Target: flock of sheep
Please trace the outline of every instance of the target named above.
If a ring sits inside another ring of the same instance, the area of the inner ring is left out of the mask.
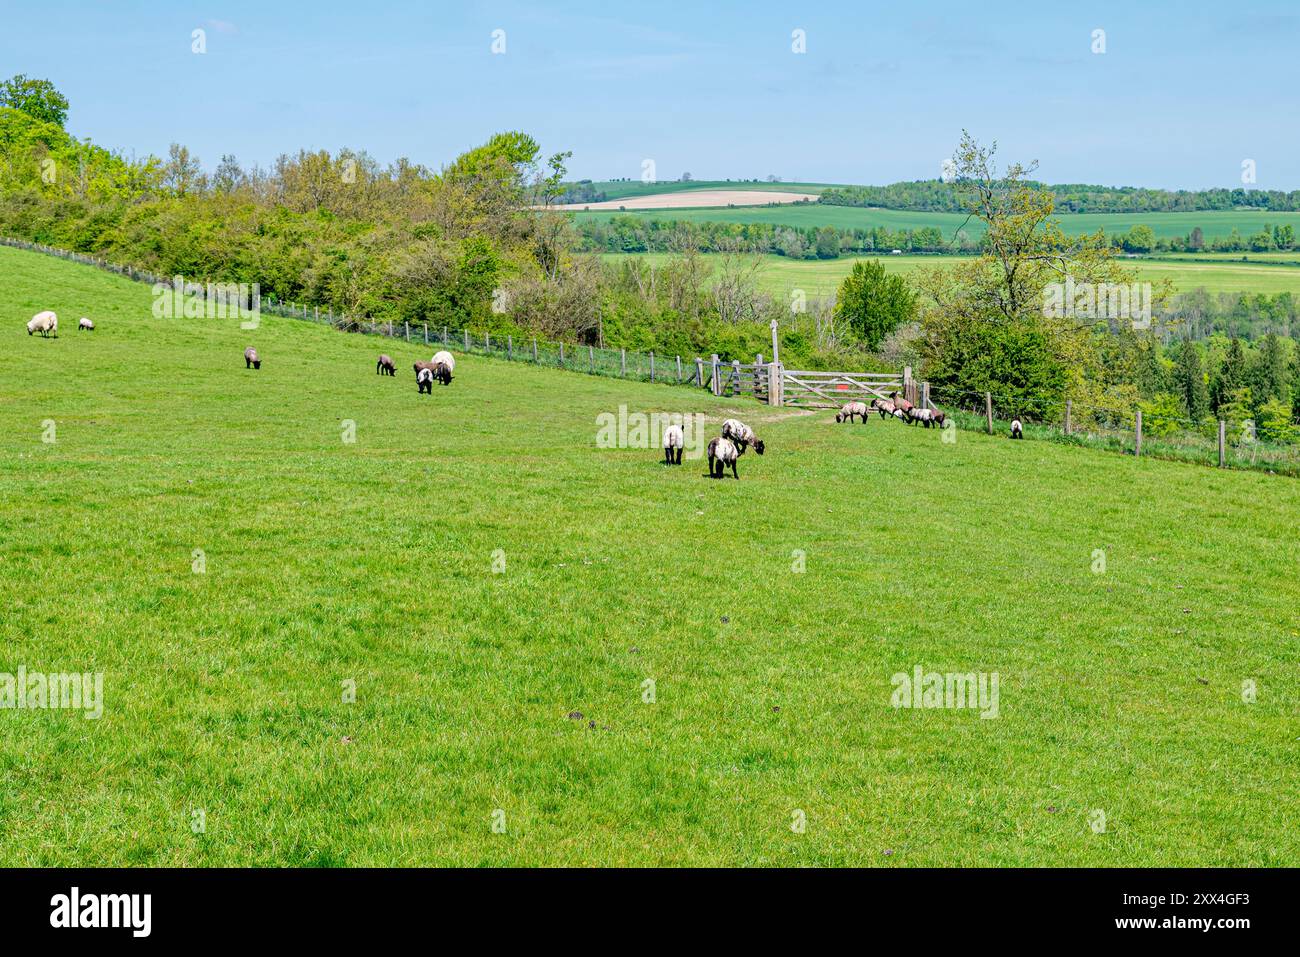
[[[762,455],[765,450],[765,444],[748,425],[736,419],[727,419],[722,423],[721,435],[712,439],[707,448],[709,475],[714,478],[723,478],[727,467],[731,468],[734,477],[738,480],[737,463],[740,456],[752,445],[758,455]],[[680,425],[669,425],[663,432],[663,448],[666,465],[680,465],[685,443],[684,428]]]
[[[48,338],[51,333],[57,338],[58,319],[56,313],[52,311],[44,311],[37,314],[28,322],[26,327],[29,336],[39,332],[44,338]],[[93,331],[95,327],[93,322],[89,318],[83,317],[79,320],[78,331]]]
[[[865,425],[871,410],[877,412],[882,419],[890,415],[909,424],[921,423],[927,428],[934,426],[942,428],[946,421],[946,415],[940,410],[918,407],[894,391],[888,399],[873,398],[869,404],[859,401],[852,401],[845,404],[836,416],[836,422],[852,422],[858,416]]]

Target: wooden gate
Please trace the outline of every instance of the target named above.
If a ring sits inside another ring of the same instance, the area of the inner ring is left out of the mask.
[[[908,369],[902,374],[787,370],[782,369],[782,404],[786,406],[809,408],[839,408],[845,403],[853,400],[870,402],[873,398],[888,398],[892,392],[898,392],[915,402],[911,394],[916,390]]]

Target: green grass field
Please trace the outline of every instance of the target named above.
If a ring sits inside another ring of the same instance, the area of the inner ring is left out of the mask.
[[[896,230],[938,227],[949,240],[962,228],[972,240],[983,234],[983,224],[962,214],[824,205],[810,202],[775,206],[606,211],[578,211],[573,214],[579,222],[589,219],[603,220],[616,215],[633,215],[664,220],[764,223],[805,228],[831,225],[841,229],[870,229],[878,227]],[[1273,213],[1262,211],[1197,212],[1112,214],[1063,214],[1058,217],[1063,230],[1071,235],[1105,230],[1109,234],[1125,233],[1140,222],[1149,225],[1158,237],[1186,236],[1196,227],[1201,227],[1207,240],[1229,235],[1234,227],[1246,238],[1264,228],[1290,223],[1300,229],[1300,213]]]
[[[965,433],[946,445],[935,432],[877,420],[854,426],[701,393],[462,356],[452,386],[417,396],[409,363],[429,350],[269,316],[251,333],[231,321],[151,319],[149,287],[65,262],[0,247],[0,600],[0,670],[103,672],[105,708],[99,721],[68,711],[0,710],[0,865],[740,864],[745,865],[1293,865],[1300,861],[1300,678],[1295,481]],[[739,482],[707,480],[700,461],[665,469],[656,449],[597,449],[597,415],[627,408],[742,415],[768,441],[767,455],[742,457]],[[1000,675],[998,718],[984,721],[973,709],[893,709],[891,677],[923,669]],[[41,308],[58,310],[64,330],[57,340],[26,336],[23,323]],[[373,374],[378,351],[397,359],[396,380]],[[260,348],[261,373],[244,371],[245,345]],[[74,331],[82,314],[97,321],[95,333]]]
[[[1276,294],[1287,290],[1300,297],[1300,267],[1262,262],[1243,262],[1218,259],[1203,261],[1163,259],[1139,259],[1126,263],[1136,268],[1141,280],[1155,282],[1169,277],[1176,291],[1187,291],[1200,287],[1216,292]],[[831,296],[859,258],[878,258],[888,272],[908,275],[919,269],[954,264],[957,258],[931,255],[885,255],[877,257],[843,257],[833,260],[796,260],[774,255],[765,255],[757,278],[760,288],[775,295],[786,296],[794,289],[802,289],[810,296]],[[616,254],[603,254],[604,261],[617,264],[632,255],[639,255],[659,265],[670,259],[669,254]],[[706,257],[706,261],[716,266],[718,260]]]

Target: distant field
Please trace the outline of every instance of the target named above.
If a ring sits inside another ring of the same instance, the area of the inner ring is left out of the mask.
[[[639,180],[593,182],[591,187],[605,193],[609,199],[652,195],[702,189],[717,190],[760,190],[782,192],[808,193],[817,195],[836,184],[808,183],[774,183],[752,180],[696,181],[664,181],[645,183]]]
[[[1133,261],[1142,280],[1155,282],[1168,277],[1179,292],[1201,287],[1213,292],[1274,294],[1287,291],[1300,296],[1300,267],[1244,263],[1216,260],[1207,262],[1148,260]],[[858,258],[879,258],[887,272],[907,274],[924,267],[949,265],[961,261],[955,257],[914,255],[844,258],[833,260],[795,260],[773,255],[764,257],[759,279],[760,287],[766,292],[783,295],[796,288],[802,289],[810,296],[832,295]],[[667,254],[640,254],[654,263],[662,263],[668,258]],[[607,254],[604,261],[616,263],[628,258],[626,254]]]
[[[692,205],[700,207],[757,206],[774,203],[789,203],[816,199],[816,193],[768,190],[708,189],[631,196],[609,201],[567,205],[559,208],[580,210],[625,209],[660,209],[680,206],[687,201]]]
[[[720,209],[675,208],[626,213],[650,218],[743,223],[758,222],[802,228],[830,225],[842,229],[869,229],[880,227],[895,230],[937,227],[950,239],[962,227],[972,239],[983,233],[983,224],[962,214],[906,211],[886,209],[801,204],[788,206]],[[1109,233],[1125,233],[1140,222],[1149,225],[1158,237],[1185,236],[1199,225],[1207,239],[1228,236],[1235,227],[1243,237],[1259,232],[1263,227],[1290,223],[1300,231],[1300,213],[1232,212],[1211,212],[1127,214],[1066,214],[1059,217],[1063,229],[1070,234],[1095,232],[1099,228]],[[588,218],[606,219],[614,215],[626,215],[615,211],[575,212],[579,223]]]

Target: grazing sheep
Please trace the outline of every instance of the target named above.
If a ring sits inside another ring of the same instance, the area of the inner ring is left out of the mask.
[[[906,413],[908,424],[914,424],[920,421],[927,429],[936,424],[942,428],[946,417],[941,411],[933,409],[915,407]]]
[[[752,429],[742,422],[734,419],[726,419],[722,425],[722,437],[730,440],[735,444],[738,454],[743,454],[751,443],[758,454],[762,455],[765,450],[765,443],[756,436]]]
[[[709,474],[715,478],[722,478],[725,474],[725,466],[730,465],[734,477],[738,480],[736,465],[740,453],[735,443],[730,439],[722,437],[711,439],[707,449],[709,465]]]
[[[900,412],[892,401],[887,399],[873,398],[870,403],[870,407],[879,413],[882,419],[889,415],[901,417]]]
[[[386,354],[381,354],[378,358],[376,369],[376,374],[385,374],[389,376],[395,376],[395,364],[391,357]]]
[[[432,386],[435,376],[433,370],[426,368],[420,370],[417,374],[417,388],[419,394],[432,393]]]
[[[260,370],[260,359],[256,349],[252,347],[247,347],[244,353],[244,357],[246,361],[246,369],[251,368]]]
[[[891,393],[890,397],[896,409],[905,414],[910,411],[915,407],[913,403],[902,397],[901,398],[896,391]]]
[[[666,465],[681,465],[684,446],[684,428],[680,425],[670,425],[663,431],[663,446]]]
[[[1011,421],[1011,432],[1010,437],[1013,439],[1023,439],[1023,431],[1022,424],[1018,418]]]
[[[57,314],[52,311],[44,311],[35,315],[26,325],[29,336],[39,331],[43,337],[48,337],[48,332],[54,332],[54,338],[57,338]]]
[[[852,422],[855,416],[860,416],[864,425],[867,422],[869,413],[867,404],[860,401],[852,401],[845,404],[842,408],[840,412],[836,414],[836,422]]]
[[[80,331],[85,330],[90,331],[94,331],[95,327],[93,321],[86,317],[82,317],[79,322],[78,329]]]
[[[432,357],[434,375],[444,386],[448,385],[452,379],[455,367],[455,360],[451,353],[445,350],[441,350]]]
[[[435,367],[434,363],[418,360],[413,363],[413,368],[418,378],[418,375],[421,371],[426,369],[432,372]]]

